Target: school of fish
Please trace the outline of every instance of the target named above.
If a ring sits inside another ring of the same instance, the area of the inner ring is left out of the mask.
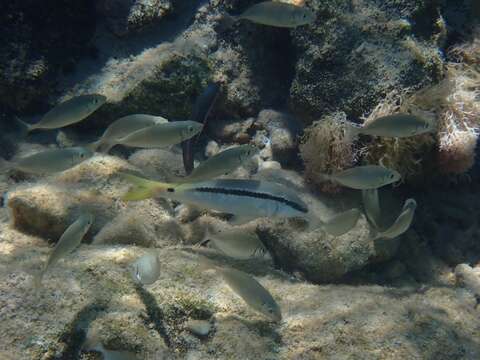
[[[1,159],[0,166],[3,170],[14,169],[33,174],[46,175],[67,170],[91,158],[95,152],[108,152],[116,145],[139,148],[163,148],[182,144],[186,175],[169,184],[148,179],[138,174],[124,173],[118,174],[129,187],[121,199],[127,202],[159,197],[231,215],[228,228],[221,230],[206,229],[201,245],[208,243],[214,250],[228,258],[239,260],[258,259],[272,259],[269,251],[255,232],[241,230],[236,226],[261,218],[300,218],[307,222],[311,231],[321,230],[333,237],[341,236],[354,228],[363,213],[375,233],[374,240],[381,241],[396,238],[408,230],[413,220],[417,204],[414,199],[407,199],[395,221],[385,227],[382,221],[382,212],[378,189],[401,181],[401,176],[396,170],[375,164],[363,164],[332,174],[323,174],[324,178],[345,187],[361,191],[363,209],[354,208],[335,214],[327,219],[316,219],[301,196],[290,188],[274,182],[246,179],[217,178],[230,174],[258,153],[258,149],[252,144],[238,145],[218,153],[194,167],[193,162],[196,140],[200,136],[220,89],[219,84],[211,84],[200,97],[191,120],[172,122],[158,115],[131,114],[114,121],[97,141],[81,146],[48,150],[8,161]],[[198,260],[202,269],[214,270],[225,282],[251,309],[276,322],[282,321],[281,307],[267,288],[249,274],[199,256]],[[316,20],[315,15],[309,8],[280,2],[267,1],[253,5],[237,17],[224,14],[235,21],[246,20],[262,25],[289,28],[308,25]],[[87,118],[107,102],[106,96],[96,94],[88,94],[75,97],[59,104],[44,115],[38,123],[31,125],[19,120],[26,131],[59,129],[79,122]],[[349,125],[347,129],[356,135],[403,138],[433,131],[434,124],[417,116],[398,113],[376,119],[364,126]],[[62,258],[66,257],[78,247],[94,221],[92,214],[85,213],[76,215],[76,220],[65,230],[34,280],[35,288],[39,289],[45,274]],[[131,264],[131,278],[142,286],[152,285],[160,278],[162,261],[156,252],[152,250]],[[91,347],[107,353],[102,344],[95,344]]]

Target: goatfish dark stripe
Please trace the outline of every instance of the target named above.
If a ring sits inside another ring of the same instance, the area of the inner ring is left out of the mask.
[[[215,187],[216,188],[208,187],[199,187],[194,189],[194,191],[200,192],[221,194],[239,196],[251,197],[253,198],[270,200],[279,202],[288,206],[300,212],[307,213],[308,209],[302,205],[290,200],[286,199],[282,197],[266,193],[249,191],[248,190],[230,189]]]

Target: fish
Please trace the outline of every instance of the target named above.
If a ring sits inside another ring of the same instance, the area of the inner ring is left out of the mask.
[[[37,129],[55,129],[65,127],[79,122],[85,119],[103,105],[107,99],[105,96],[97,94],[91,94],[87,95],[82,95],[74,97],[57,105],[45,114],[40,121],[34,124],[28,124],[18,119],[27,129],[27,133]]]
[[[379,199],[378,189],[368,189],[366,190],[362,190],[362,194],[363,206],[366,216],[368,220],[373,227],[377,229],[380,227],[381,219],[381,211]]]
[[[156,282],[160,275],[160,261],[157,253],[152,252],[142,256],[133,263],[133,277],[135,281],[145,285],[150,285]]]
[[[37,290],[40,287],[44,274],[62,258],[69,254],[79,246],[83,238],[93,223],[94,219],[93,215],[87,213],[79,216],[79,218],[68,227],[62,235],[48,258],[41,271],[34,276],[34,285]]]
[[[204,239],[201,243],[208,241],[212,244],[214,248],[229,257],[240,260],[245,260],[254,258],[269,259],[270,255],[266,248],[260,240],[255,232],[249,229],[231,228],[223,230],[211,231],[207,227],[205,234]]]
[[[223,175],[227,175],[233,171],[259,151],[255,146],[246,144],[248,145],[242,145],[230,148],[219,153],[209,158],[194,169],[189,176],[176,180],[179,182],[196,182],[208,180]]]
[[[356,225],[361,214],[359,209],[354,208],[343,212],[339,213],[333,216],[322,224],[322,229],[326,232],[334,236],[340,236],[346,233],[352,229]]]
[[[290,189],[282,185],[265,181],[237,179],[221,179],[202,182],[177,184],[173,183],[163,183],[146,179],[120,171],[119,175],[126,181],[133,185],[121,198],[125,201],[136,201],[156,197],[161,197],[200,207],[235,215],[234,223],[244,223],[260,217],[299,217],[309,220],[311,219],[307,205]]]
[[[190,138],[199,133],[203,129],[203,124],[188,120],[187,121],[183,121],[163,123],[140,129],[117,140],[119,144],[126,146],[144,148],[162,148],[181,143],[183,141]]]
[[[313,23],[316,19],[316,17],[312,10],[306,7],[275,1],[267,1],[255,4],[248,8],[241,14],[237,16],[226,16],[226,22],[227,20],[230,24],[227,24],[224,19],[225,26],[230,26],[231,23],[242,19],[250,21],[254,23],[268,26],[286,28],[295,28],[299,26],[307,25]]]
[[[417,204],[414,199],[410,198],[405,201],[404,205],[400,214],[394,222],[389,228],[384,231],[378,233],[375,237],[375,239],[392,239],[399,236],[408,230],[413,220]]]
[[[281,309],[268,290],[264,287],[255,279],[247,273],[234,269],[220,266],[205,258],[200,258],[200,269],[203,270],[213,269],[219,274],[220,274],[231,290],[241,297],[246,304],[256,311],[262,314],[271,320],[279,323],[282,319]]]
[[[359,166],[347,169],[335,174],[330,175],[324,174],[323,177],[328,180],[332,181],[353,189],[361,190],[376,189],[386,185],[391,184],[400,180],[401,176],[396,170],[390,169],[383,166],[373,165],[367,165],[363,166]]]
[[[200,96],[197,99],[194,106],[192,116],[193,121],[201,123],[205,126],[209,115],[220,93],[220,84],[216,83],[210,83]],[[194,167],[193,148],[194,143],[197,141],[199,134],[182,142],[182,154],[185,171],[187,175],[191,173]]]
[[[73,167],[90,158],[95,154],[92,151],[86,148],[80,147],[73,147],[69,148],[53,149],[43,151],[11,161],[0,159],[0,169],[8,170],[13,168],[27,173],[40,174],[50,174],[63,171]]]
[[[106,153],[114,146],[116,145],[118,140],[138,130],[159,124],[163,124],[169,121],[161,116],[157,116],[145,114],[134,114],[119,118],[109,125],[99,140],[91,144],[87,147],[93,151],[99,150]]]
[[[354,135],[362,134],[366,135],[375,136],[399,138],[409,137],[433,131],[435,127],[433,122],[424,118],[406,113],[399,113],[380,117],[375,119],[363,126],[358,126],[352,123],[347,123],[347,125],[353,134]]]

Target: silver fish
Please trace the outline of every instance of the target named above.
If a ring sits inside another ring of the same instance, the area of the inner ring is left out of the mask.
[[[326,179],[340,184],[347,187],[360,190],[375,189],[398,181],[401,179],[401,175],[396,171],[382,166],[374,165],[366,165],[364,166],[359,166],[347,169],[338,173],[330,175],[323,175]]]
[[[254,145],[241,145],[223,151],[211,157],[195,168],[189,176],[178,180],[181,182],[198,182],[212,179],[219,176],[228,174],[237,168],[254,155],[258,150]]]
[[[100,139],[88,147],[95,151],[98,149],[103,152],[108,152],[112,147],[116,145],[118,140],[132,133],[141,129],[159,124],[163,124],[168,122],[168,120],[160,116],[156,116],[145,114],[133,114],[118,119],[108,126]]]
[[[67,228],[60,238],[52,252],[48,258],[43,268],[34,278],[34,282],[35,288],[39,288],[41,286],[41,282],[45,272],[58,262],[62,258],[70,253],[79,246],[83,238],[88,231],[93,222],[94,218],[92,214],[83,214],[73,223]]]
[[[232,268],[221,267],[206,259],[201,259],[201,267],[204,269],[215,269],[222,277],[231,289],[245,301],[245,303],[258,312],[276,322],[280,322],[282,318],[281,309],[267,289],[266,289],[255,279],[246,273]]]
[[[81,121],[94,112],[106,102],[106,96],[95,94],[89,95],[81,95],[70,99],[57,105],[44,115],[38,123],[30,125],[24,123],[27,127],[27,131],[29,132],[36,129],[55,129],[64,127]]]
[[[143,256],[136,260],[133,264],[133,274],[134,280],[145,285],[150,285],[156,282],[160,275],[160,261],[157,253],[152,252]]]
[[[352,229],[357,223],[361,213],[358,209],[354,208],[343,212],[339,213],[333,216],[322,224],[322,228],[328,233],[334,236],[340,236],[346,233]]]
[[[210,241],[214,247],[224,254],[235,259],[244,260],[254,258],[263,258],[265,259],[270,258],[268,251],[260,240],[255,232],[249,229],[231,228],[229,229],[219,230],[212,232],[207,229],[205,236],[205,239]]]
[[[416,201],[410,198],[405,201],[404,205],[400,214],[395,221],[389,228],[384,231],[378,233],[375,239],[392,239],[399,236],[408,230],[413,220],[414,215],[417,205]]]
[[[235,179],[221,179],[196,183],[174,184],[163,183],[149,180],[125,173],[120,173],[121,177],[133,185],[130,190],[121,198],[126,201],[141,200],[158,196],[185,203],[230,214],[235,214],[237,223],[246,222],[261,217],[300,217],[310,220],[310,214],[306,205],[293,191],[284,186],[266,181]]]
[[[197,122],[191,121],[179,121],[159,124],[138,130],[122,138],[118,139],[118,143],[127,146],[145,148],[162,148],[177,144],[194,136],[202,130],[203,125]]]
[[[293,28],[300,26],[309,24],[314,22],[316,18],[314,13],[309,9],[305,7],[276,1],[266,1],[251,6],[240,15],[233,18],[236,20],[245,19],[253,22],[259,24],[276,27]]]
[[[0,168],[13,168],[24,172],[38,174],[49,174],[63,171],[73,167],[90,158],[94,155],[92,151],[82,147],[73,147],[71,148],[53,149],[40,152],[19,159],[15,161],[9,162],[4,160],[0,160]]]
[[[378,189],[369,189],[367,190],[362,190],[362,197],[365,214],[367,218],[374,228],[379,228],[381,223],[381,211],[379,199]]]
[[[377,118],[363,126],[355,126],[354,124],[350,124],[350,128],[354,134],[363,134],[373,136],[392,137],[401,138],[413,136],[433,131],[435,127],[432,121],[410,114],[400,113]]]

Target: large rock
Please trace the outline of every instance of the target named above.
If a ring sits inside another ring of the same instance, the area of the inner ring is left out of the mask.
[[[372,110],[387,93],[406,87],[419,87],[441,79],[443,72],[443,62],[437,41],[445,30],[445,26],[436,7],[426,2],[419,2],[414,0],[386,1],[364,0],[352,2],[315,0],[308,3],[317,15],[316,23],[299,28],[292,32],[292,41],[299,57],[295,65],[295,75],[290,91],[290,106],[307,123],[332,111],[344,111],[348,117],[355,119]]]
[[[67,2],[55,0],[37,2],[24,0],[2,2],[0,9],[0,22],[2,30],[2,40],[0,46],[0,108],[20,111],[45,109],[46,98],[51,94],[55,84],[55,80],[60,73],[71,71],[74,63],[82,56],[92,54],[92,50],[89,44],[95,30],[95,10],[94,1]]]

